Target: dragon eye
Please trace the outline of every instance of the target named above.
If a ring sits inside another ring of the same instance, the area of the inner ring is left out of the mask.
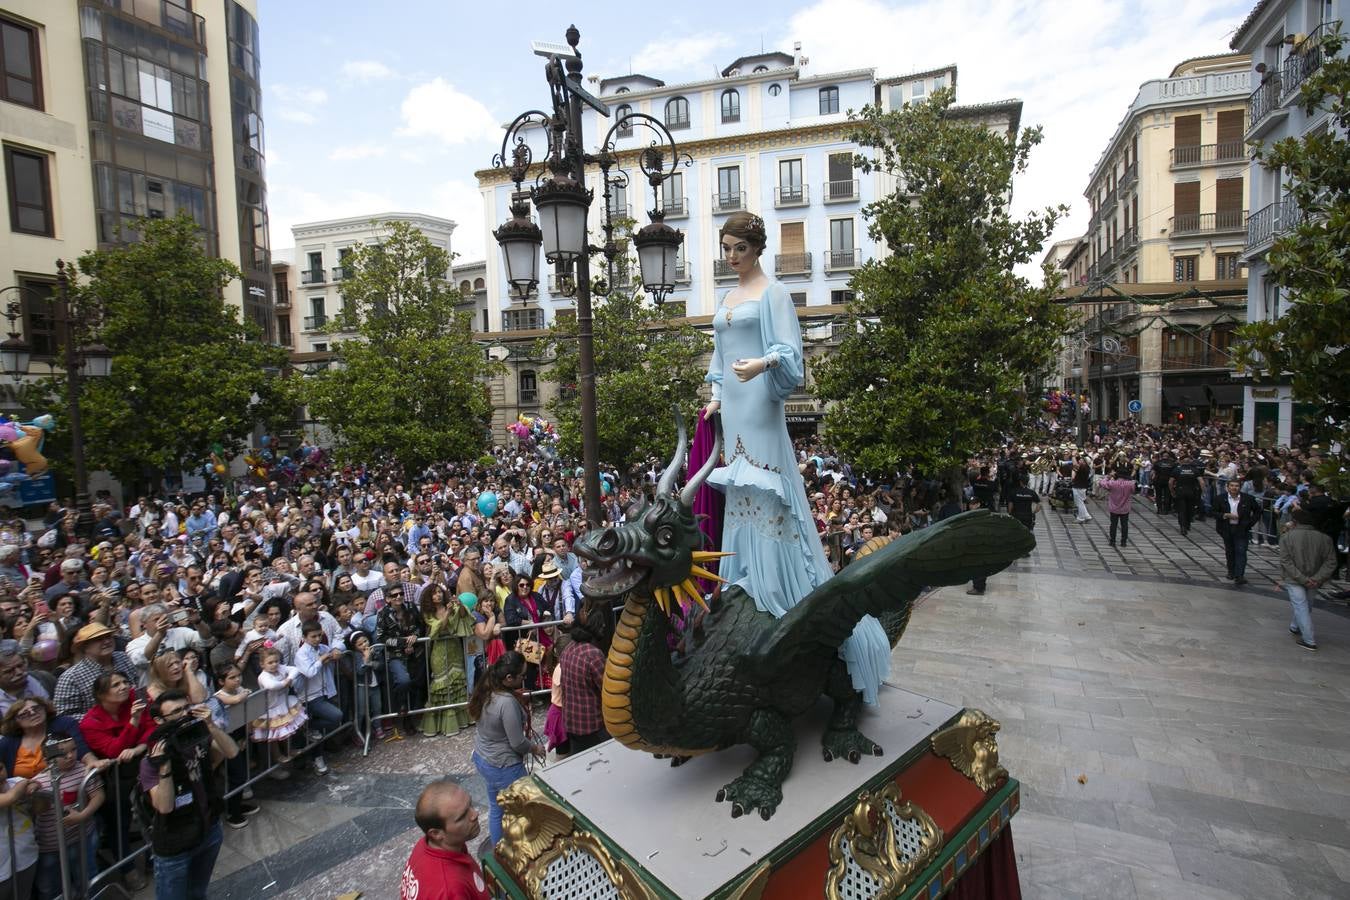
[[[663,526],[656,531],[655,539],[658,546],[663,548],[671,546],[674,540],[674,531],[672,527],[668,526]]]

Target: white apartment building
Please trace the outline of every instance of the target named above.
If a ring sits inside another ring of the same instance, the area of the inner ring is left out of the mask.
[[[823,352],[831,339],[833,322],[850,296],[849,281],[856,268],[885,251],[869,238],[861,210],[895,186],[879,173],[865,174],[852,166],[858,147],[849,140],[848,114],[870,104],[889,111],[956,84],[956,66],[880,79],[872,67],[817,75],[806,72],[803,59],[782,52],[763,52],[733,60],[716,78],[673,84],[639,74],[593,80],[612,113],[607,119],[587,107],[582,116],[587,147],[597,147],[611,130],[616,153],[629,178],[628,187],[610,186],[614,216],[646,224],[653,197],[635,162],[655,136],[641,126],[620,131],[616,124],[630,112],[647,114],[663,122],[692,162],[663,184],[659,201],[667,223],[685,233],[678,281],[664,308],[707,330],[721,294],[735,285],[735,275],[720,258],[718,230],[731,213],[746,209],[764,218],[769,241],[762,261],[766,272],[782,282],[797,306],[809,352]],[[556,317],[575,315],[575,302],[561,291],[552,273],[542,277],[538,290],[524,301],[510,293],[500,253],[490,252],[486,264],[488,340],[501,344],[509,372],[495,424],[503,426],[521,412],[532,416],[544,410],[554,388],[540,376],[549,361],[532,358],[530,346]],[[490,247],[497,249],[490,232],[507,219],[514,186],[500,169],[477,171]],[[1003,130],[1017,130],[1022,102],[1010,101],[954,109],[954,114]],[[787,403],[790,428],[813,431],[823,411],[808,385]],[[589,213],[592,234],[599,235],[604,213],[599,168],[588,173],[588,185],[596,194]],[[528,134],[536,162],[544,157],[541,133]],[[591,272],[604,275],[604,259],[593,257]]]
[[[277,297],[280,343],[291,348],[297,362],[320,361],[331,349],[335,336],[325,330],[343,308],[342,283],[351,274],[345,262],[357,245],[379,244],[388,222],[405,222],[419,229],[435,247],[450,253],[451,237],[456,225],[452,220],[417,213],[389,212],[294,225],[292,231],[293,249],[279,252],[273,266],[274,291]]]
[[[1248,101],[1248,125],[1245,138],[1267,147],[1285,138],[1298,138],[1328,129],[1328,114],[1322,109],[1308,116],[1296,104],[1302,82],[1319,69],[1324,59],[1320,39],[1345,18],[1346,0],[1260,0],[1239,28],[1231,43],[1231,49],[1251,56],[1253,88]],[[1297,205],[1285,199],[1282,173],[1268,170],[1252,159],[1247,177],[1250,215],[1247,220],[1244,260],[1247,266],[1247,321],[1271,321],[1282,315],[1290,302],[1270,276],[1266,256],[1276,238],[1301,220]],[[1293,400],[1291,385],[1276,373],[1244,388],[1244,438],[1265,445],[1288,445],[1304,413]]]

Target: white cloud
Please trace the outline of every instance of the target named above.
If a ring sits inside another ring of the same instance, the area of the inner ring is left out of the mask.
[[[1032,152],[1030,169],[1015,182],[1014,207],[1016,212],[1062,203],[1072,205],[1072,214],[1056,231],[1052,241],[1083,233],[1089,213],[1083,194],[1093,168],[1144,80],[1167,78],[1175,65],[1188,57],[1225,53],[1234,29],[1250,9],[1251,0],[1133,0],[1124,4],[1085,3],[1080,0],[924,0],[903,5],[875,0],[822,0],[791,16],[778,47],[800,40],[812,74],[876,65],[880,77],[957,63],[959,103],[971,104],[1015,97],[1024,101],[1022,124],[1044,126],[1044,142]]]
[[[353,81],[371,81],[387,79],[396,76],[394,70],[379,61],[371,60],[351,60],[344,63],[341,68],[342,76]]]
[[[369,159],[383,156],[387,151],[387,146],[371,142],[364,142],[356,144],[342,145],[333,148],[329,154],[329,159],[336,161],[345,161]]]
[[[283,108],[276,114],[281,120],[300,124],[311,125],[317,123],[317,117],[305,110],[294,108]]]
[[[684,79],[704,77],[703,68],[715,55],[733,44],[731,36],[724,33],[713,33],[673,39],[665,38],[649,42],[632,56],[632,72],[644,74],[676,72]]]
[[[277,83],[272,86],[273,93],[283,102],[301,104],[310,106],[321,105],[328,101],[328,93],[322,88]]]
[[[410,90],[401,105],[402,126],[397,133],[406,137],[429,137],[448,145],[453,145],[478,141],[499,142],[503,127],[481,102],[463,93],[442,78],[438,77],[430,81],[417,85]]]
[[[426,211],[433,215],[450,219],[457,225],[452,235],[452,249],[457,255],[457,263],[484,259],[486,235],[485,235],[482,197],[476,184],[466,180],[452,179],[433,187],[430,196],[431,207]]]
[[[278,183],[274,180],[269,189],[269,213],[271,246],[275,248],[291,247],[294,243],[292,229],[297,224],[363,215],[369,216],[401,208],[387,192],[345,188],[341,191],[308,191],[287,182]]]

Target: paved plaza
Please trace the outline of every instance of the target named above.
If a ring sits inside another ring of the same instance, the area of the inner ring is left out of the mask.
[[[1278,554],[1253,547],[1246,588],[1223,581],[1225,559],[1211,523],[1200,523],[1182,540],[1172,519],[1161,519],[1137,503],[1129,549],[1107,546],[1105,508],[1094,504],[1094,521],[1078,526],[1070,514],[1042,513],[1035,554],[990,581],[986,596],[968,596],[961,587],[939,590],[922,600],[894,657],[893,683],[956,704],[981,708],[1004,724],[999,736],[1003,764],[1023,783],[1023,805],[1013,827],[1024,894],[1029,900],[1048,898],[1342,898],[1350,896],[1350,616],[1345,603],[1321,601],[1313,610],[1321,651],[1301,651],[1287,633],[1287,604],[1274,588]],[[223,898],[331,898],[353,890],[368,898],[395,898],[403,862],[418,835],[411,809],[423,784],[445,773],[459,778],[483,807],[483,784],[470,767],[471,731],[454,738],[413,739],[331,759],[334,774],[259,785],[262,810],[243,831],[228,830],[211,896]]]

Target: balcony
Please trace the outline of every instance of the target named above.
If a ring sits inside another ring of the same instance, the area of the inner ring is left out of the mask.
[[[776,208],[802,206],[809,202],[807,186],[802,184],[774,187],[774,204]]]
[[[674,271],[674,283],[689,283],[691,278],[690,266],[685,262],[678,262]]]
[[[630,204],[611,201],[610,203],[606,204],[607,211],[610,219],[633,219],[632,208]]]
[[[518,331],[543,329],[545,326],[543,309],[527,308],[525,309],[508,310],[502,312],[502,331]]]
[[[1116,245],[1119,258],[1123,261],[1129,255],[1137,250],[1139,241],[1137,228],[1131,227],[1121,233]]]
[[[282,333],[278,335],[277,344],[280,346],[287,348],[294,348],[294,339],[292,334],[288,333]]]
[[[1230,367],[1230,356],[1212,347],[1204,347],[1195,353],[1171,355],[1167,353],[1167,345],[1165,342],[1161,361],[1163,370],[1221,369]]]
[[[713,213],[728,213],[743,210],[745,206],[745,192],[717,192],[712,195]]]
[[[537,389],[520,389],[518,393],[519,395],[519,405],[524,406],[532,406],[538,403],[539,393]]]
[[[306,331],[315,331],[324,328],[328,321],[328,317],[323,314],[318,314],[309,316],[303,318],[303,326]]]
[[[550,273],[547,277],[547,292],[554,295],[569,296],[574,296],[576,287],[575,276],[571,274],[560,276],[555,273]]]
[[[1246,160],[1245,147],[1243,141],[1228,141],[1220,143],[1175,147],[1170,150],[1170,168],[1173,170],[1213,165]]]
[[[672,131],[681,130],[685,130],[690,128],[690,119],[687,117],[671,117],[666,119],[665,124],[668,129]]]
[[[1113,187],[1107,193],[1100,209],[1103,218],[1107,217],[1114,209],[1117,203],[1118,197],[1118,187]]]
[[[1250,95],[1248,101],[1248,130],[1247,134],[1249,138],[1262,129],[1267,118],[1280,109],[1280,99],[1282,92],[1282,76],[1276,72],[1268,72],[1261,84]]]
[[[1303,221],[1304,215],[1303,210],[1290,199],[1272,203],[1251,215],[1246,222],[1247,234],[1245,246],[1248,251],[1262,247],[1281,234],[1295,227]]]
[[[726,260],[714,260],[714,278],[720,280],[733,279],[737,277],[735,272]]]
[[[689,207],[687,197],[664,197],[663,195],[660,207],[666,219],[683,218],[689,216]]]
[[[1118,184],[1118,189],[1121,196],[1125,196],[1128,191],[1138,182],[1138,161],[1132,163],[1124,169]]]
[[[841,181],[828,181],[823,184],[823,200],[826,204],[854,201],[859,199],[859,180],[843,180]]]
[[[832,249],[825,252],[826,272],[848,271],[856,269],[860,264],[860,250],[856,248],[849,248],[845,249]]]
[[[277,310],[289,310],[292,304],[292,300],[289,291],[281,291],[279,290],[275,298],[274,304]]]
[[[321,284],[325,282],[324,271],[321,267],[310,270],[301,270],[301,284]]]
[[[1219,233],[1241,231],[1247,219],[1246,210],[1229,210],[1212,213],[1191,213],[1174,216],[1170,220],[1170,237],[1174,237],[1214,234]]]
[[[1099,269],[1104,274],[1113,263],[1115,259],[1117,249],[1115,245],[1110,245],[1102,252],[1097,261]]]
[[[812,268],[811,253],[792,253],[790,254],[776,254],[775,259],[775,274],[782,276],[787,275],[810,275]]]
[[[1293,46],[1282,67],[1281,75],[1282,85],[1282,99],[1286,99],[1296,92],[1302,83],[1306,79],[1321,67],[1323,60],[1323,53],[1321,45],[1323,37],[1335,30],[1335,23],[1323,22],[1305,38]]]
[[[331,280],[335,282],[346,280],[354,276],[355,272],[354,267],[344,266],[334,266],[331,271]]]

